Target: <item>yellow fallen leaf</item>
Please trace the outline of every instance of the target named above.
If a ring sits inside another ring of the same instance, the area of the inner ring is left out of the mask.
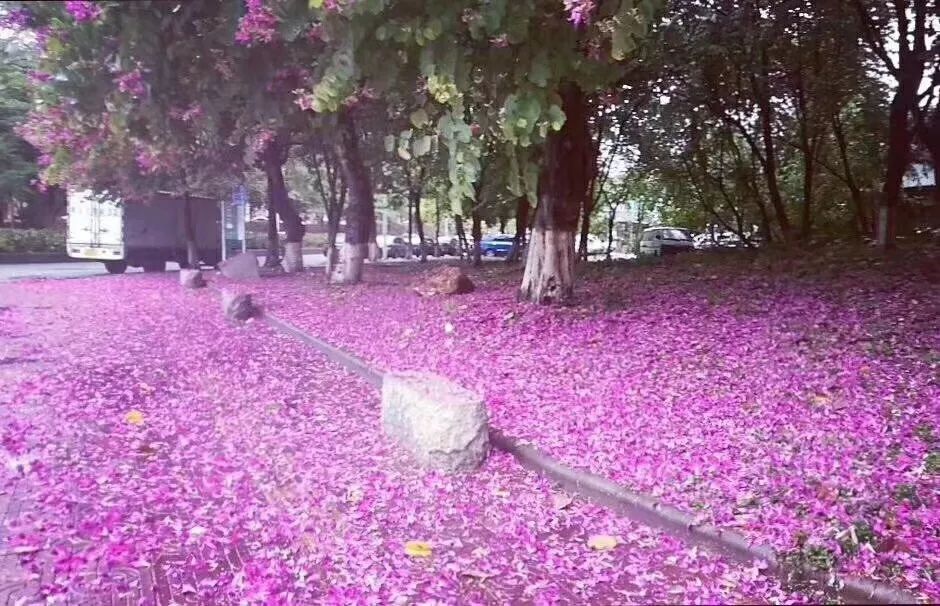
[[[496,496],[505,498],[510,496],[510,492],[508,490],[502,489],[497,489],[492,493]]]
[[[614,549],[620,542],[618,538],[610,535],[594,535],[589,538],[587,543],[590,548],[597,551],[608,551]]]
[[[130,410],[125,416],[125,421],[131,425],[140,426],[144,425],[144,415],[141,411],[137,410]]]
[[[404,546],[404,550],[407,555],[416,558],[426,558],[432,556],[432,547],[430,543],[423,541],[407,541]]]

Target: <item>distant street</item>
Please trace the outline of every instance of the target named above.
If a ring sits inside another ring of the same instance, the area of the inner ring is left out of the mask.
[[[107,274],[103,264],[96,261],[86,262],[30,263],[12,264],[0,264],[0,282],[4,282],[25,279],[60,279],[89,277]],[[320,254],[305,254],[304,259],[304,267],[322,267],[325,263],[325,257]],[[627,255],[620,253],[614,253],[613,259],[632,259],[635,255]],[[167,263],[167,271],[179,271],[179,266],[175,263]],[[128,268],[127,273],[140,273],[143,269],[137,268]],[[406,259],[390,259],[384,261],[402,263]],[[603,256],[591,257],[592,262],[603,260]],[[263,263],[265,256],[259,255],[259,263]],[[451,261],[456,261],[457,257],[448,257]]]

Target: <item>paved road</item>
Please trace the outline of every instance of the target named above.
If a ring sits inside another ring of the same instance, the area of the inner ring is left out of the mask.
[[[0,264],[0,282],[16,280],[41,278],[50,279],[76,278],[103,275],[108,275],[102,262],[90,261],[88,262],[34,263],[12,264]],[[310,267],[322,266],[324,262],[323,254],[304,255],[305,266]],[[167,264],[167,270],[172,271],[178,271],[179,265],[171,262]],[[128,268],[127,273],[137,273],[142,272],[142,268]],[[263,262],[264,257],[260,256],[258,262]]]
[[[14,264],[0,264],[0,282],[36,278],[53,279],[76,278],[103,275],[108,275],[102,262],[90,261],[88,262],[32,263]],[[325,263],[325,257],[320,254],[309,254],[304,256],[305,267],[322,267]],[[613,258],[620,259],[631,259],[635,256],[615,253]],[[168,263],[167,267],[169,271],[178,271],[179,267],[176,263]],[[389,263],[397,263],[408,262],[404,259],[390,259],[382,262]],[[141,268],[128,268],[127,273],[136,273],[143,272]],[[603,260],[603,256],[591,258],[592,262]],[[259,262],[263,263],[264,257],[259,255]],[[456,257],[448,257],[449,260],[456,260]]]

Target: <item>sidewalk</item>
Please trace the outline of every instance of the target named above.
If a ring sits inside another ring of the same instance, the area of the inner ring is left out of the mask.
[[[420,473],[379,434],[376,394],[370,386],[332,366],[306,348],[255,323],[236,328],[223,321],[212,291],[183,292],[171,276],[134,275],[121,278],[19,283],[0,286],[5,367],[0,379],[8,399],[0,407],[8,487],[17,482],[17,466],[28,465],[31,507],[13,516],[5,550],[37,551],[20,559],[30,573],[46,569],[43,592],[65,594],[84,604],[93,595],[103,604],[145,598],[145,603],[221,604],[390,603],[546,603],[752,602],[808,599],[761,575],[760,564],[741,566],[621,518],[601,507],[571,499],[544,480],[522,470],[507,456],[496,452],[478,474],[454,477]],[[594,536],[613,537],[614,549],[598,551],[587,545]]]

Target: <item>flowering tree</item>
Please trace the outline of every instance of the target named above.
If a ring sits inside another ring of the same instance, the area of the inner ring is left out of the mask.
[[[574,280],[574,241],[579,209],[588,193],[593,167],[586,95],[611,83],[623,69],[617,64],[632,53],[652,22],[661,3],[654,0],[599,2],[594,0],[458,1],[414,3],[347,2],[312,0],[306,24],[312,34],[325,42],[314,87],[302,97],[317,112],[341,112],[363,94],[381,95],[396,87],[413,87],[416,82],[441,110],[435,129],[448,153],[451,203],[458,215],[464,199],[474,199],[483,147],[476,133],[470,97],[474,91],[486,90],[485,103],[497,108],[501,144],[514,156],[528,191],[538,190],[538,206],[520,295],[537,302],[565,302],[572,295]],[[293,2],[271,3],[285,14],[301,12]]]
[[[269,205],[280,217],[287,233],[288,268],[300,269],[304,226],[288,198],[282,167],[296,132],[306,130],[309,119],[295,103],[291,91],[304,84],[304,71],[291,67],[294,49],[277,46],[258,47],[240,27],[239,6],[230,3],[190,2],[177,5],[159,2],[109,3],[24,4],[30,26],[43,46],[41,67],[48,78],[40,94],[41,104],[22,131],[44,153],[48,164],[42,176],[49,182],[87,185],[128,194],[168,189],[187,195],[196,190],[214,194],[229,189],[249,165],[262,168],[267,178]],[[267,261],[278,261],[277,246]]]

